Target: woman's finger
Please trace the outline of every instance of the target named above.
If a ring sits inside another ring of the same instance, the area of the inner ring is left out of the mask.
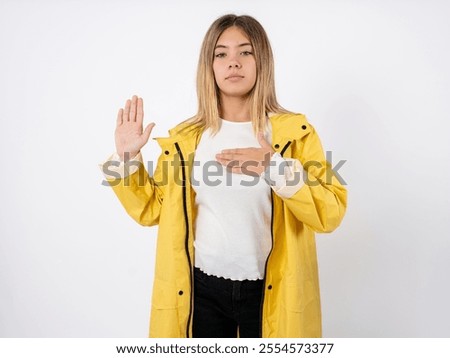
[[[233,148],[231,149],[223,149],[221,152],[221,154],[245,154],[248,150],[252,148]]]
[[[129,117],[130,107],[131,101],[128,99],[126,102],[125,108],[123,112],[123,122],[127,122],[129,121]]]
[[[121,107],[118,112],[117,119],[117,123],[116,121],[117,126],[120,126],[123,122],[123,110]]]
[[[220,159],[226,161],[230,161],[236,158],[237,157],[233,154],[225,154],[219,153],[215,155],[216,159]]]
[[[137,97],[135,94],[132,98],[130,112],[129,118],[130,116],[130,122],[135,122],[136,120],[136,111]]]
[[[142,124],[143,122],[143,118],[144,114],[143,109],[143,100],[142,98],[138,98],[137,105],[137,112],[136,121],[138,124]]]

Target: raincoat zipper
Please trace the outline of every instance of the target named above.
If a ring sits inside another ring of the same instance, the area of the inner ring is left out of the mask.
[[[266,275],[268,262],[273,249],[273,231],[274,211],[273,190],[271,190],[271,203],[272,207],[271,216],[271,236],[272,246],[265,263],[264,275],[263,284],[263,289],[260,307],[260,318],[259,337],[262,338],[263,336],[263,314],[264,302],[266,287]],[[281,151],[280,154],[282,157],[286,150],[292,142],[293,141],[288,141]]]
[[[284,147],[283,148],[281,152],[280,153],[280,154],[282,157],[284,153],[289,146],[292,142],[293,141],[288,141]]]
[[[186,253],[188,260],[190,276],[190,283],[191,285],[190,290],[190,294],[189,313],[186,330],[186,337],[188,338],[190,337],[189,333],[189,329],[192,316],[192,299],[193,301],[192,265],[191,259],[189,253],[189,222],[187,210],[187,195],[185,165],[184,159],[180,148],[178,144],[179,143],[175,143],[176,149],[180,156],[181,167],[182,171],[182,176],[183,198],[183,208],[185,220],[186,229],[185,240],[185,247]]]
[[[273,192],[271,189],[271,204],[272,208],[271,213],[271,243],[272,241],[271,249],[265,263],[264,275],[263,284],[263,288],[261,301],[260,308],[260,317],[259,338],[263,338],[263,313],[264,301],[266,286],[266,278],[267,266],[269,258],[273,249],[273,217],[274,219],[273,211],[274,213],[273,206]]]

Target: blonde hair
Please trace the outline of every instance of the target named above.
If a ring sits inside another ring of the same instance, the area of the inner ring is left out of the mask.
[[[230,27],[235,26],[242,30],[248,37],[253,48],[256,65],[257,76],[255,85],[248,95],[250,106],[250,114],[254,132],[263,131],[265,127],[268,113],[291,113],[278,104],[276,97],[274,79],[274,63],[272,50],[266,32],[260,23],[252,17],[247,15],[239,16],[232,14],[227,14],[214,21],[205,35],[201,48],[197,72],[197,84],[198,110],[196,115],[185,121],[202,130],[210,128],[212,135],[216,134],[220,128],[219,114],[220,104],[220,92],[215,80],[213,69],[214,51],[217,42],[222,32]]]

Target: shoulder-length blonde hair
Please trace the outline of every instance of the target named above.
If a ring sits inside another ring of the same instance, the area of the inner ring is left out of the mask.
[[[255,85],[249,93],[248,98],[250,105],[250,114],[254,132],[263,131],[265,127],[268,113],[291,113],[278,104],[276,97],[274,79],[274,63],[272,50],[266,32],[260,23],[252,17],[247,15],[239,16],[232,14],[227,14],[214,21],[205,35],[201,48],[197,72],[197,84],[198,110],[197,114],[186,121],[198,128],[205,129],[210,128],[212,134],[216,134],[220,127],[219,115],[220,105],[220,92],[215,80],[213,69],[214,50],[218,40],[223,31],[230,27],[235,26],[241,29],[248,37],[252,46],[255,58],[257,75]]]

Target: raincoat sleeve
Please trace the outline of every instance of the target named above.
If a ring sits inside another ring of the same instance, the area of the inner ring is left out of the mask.
[[[299,151],[294,151],[295,154],[299,153],[298,158],[284,158],[289,165],[287,171],[294,180],[287,181],[285,187],[273,186],[272,188],[277,195],[281,197],[287,207],[297,219],[317,232],[330,232],[339,226],[345,214],[347,203],[347,190],[340,181],[340,177],[333,171],[330,163],[326,160],[320,140],[314,128],[309,124],[311,130],[306,136],[298,140],[298,145]]]
[[[149,175],[143,163],[141,153],[126,163],[120,161],[116,154],[112,156],[105,162],[101,164],[101,168],[106,178],[108,185],[111,186],[116,195],[126,211],[136,222],[144,226],[151,226],[159,224],[160,211],[164,195],[164,186],[162,180],[161,166],[162,156],[160,154],[153,178]]]

